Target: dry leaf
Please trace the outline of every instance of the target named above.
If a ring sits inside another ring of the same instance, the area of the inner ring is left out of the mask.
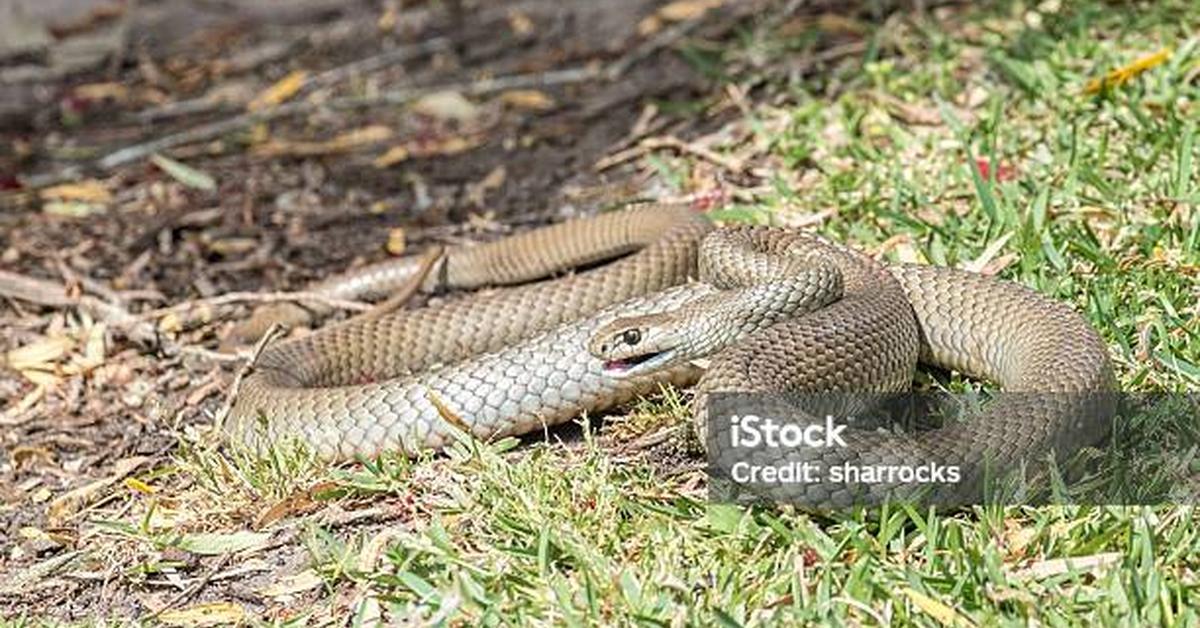
[[[129,90],[125,85],[115,82],[101,82],[86,84],[75,87],[72,91],[73,95],[79,98],[91,101],[102,101],[109,100],[117,102],[126,102],[129,98]]]
[[[43,205],[43,210],[46,214],[74,218],[83,218],[105,212],[105,207],[100,205],[75,201],[52,201]]]
[[[96,204],[107,204],[113,202],[113,197],[111,193],[103,183],[94,179],[88,179],[78,182],[63,184],[43,189],[38,193],[42,199],[48,201],[75,201]]]
[[[32,383],[40,387],[49,388],[55,388],[63,382],[62,378],[52,371],[44,370],[30,369],[19,371],[21,375]]]
[[[323,579],[315,570],[307,569],[298,573],[281,579],[259,591],[260,595],[270,598],[275,598],[292,595],[320,587],[325,583]]]
[[[656,13],[663,21],[676,22],[698,18],[710,9],[720,6],[724,0],[678,0],[661,7]]]
[[[105,339],[107,327],[104,323],[97,323],[89,326],[83,339],[83,353],[72,356],[70,362],[62,368],[62,373],[66,375],[75,375],[86,374],[91,372],[105,363],[106,349]]]
[[[831,12],[827,12],[819,15],[817,19],[817,26],[824,34],[838,34],[865,35],[870,32],[870,27],[865,23],[838,13]]]
[[[174,312],[170,312],[161,317],[158,324],[160,330],[168,334],[177,334],[183,330],[183,322],[180,315]]]
[[[102,491],[123,479],[143,464],[150,460],[150,457],[136,456],[119,460],[114,466],[113,472],[109,477],[100,479],[83,486],[67,492],[54,499],[47,507],[47,516],[52,526],[61,526],[67,518],[73,515],[91,502]]]
[[[360,571],[367,573],[375,571],[378,567],[381,558],[389,546],[395,542],[404,538],[405,531],[395,528],[386,528],[365,543],[358,557],[357,566]]]
[[[307,71],[297,70],[292,72],[269,87],[253,99],[248,105],[249,111],[255,111],[275,106],[291,98],[303,87],[307,80]]]
[[[985,276],[995,276],[1010,266],[1020,258],[1016,253],[1009,252],[990,261],[980,269],[979,273]]]
[[[228,533],[191,533],[182,535],[177,541],[176,546],[191,553],[202,555],[222,555],[261,550],[269,541],[272,534],[245,530]]]
[[[70,337],[60,336],[51,338],[46,338],[12,350],[7,353],[6,360],[7,365],[14,370],[43,369],[50,367],[76,346],[76,341]]]
[[[158,492],[156,488],[137,478],[130,477],[125,479],[124,483],[126,487],[134,491],[147,495],[152,495]]]
[[[16,446],[10,450],[9,455],[12,462],[17,469],[29,469],[36,460],[48,466],[52,464],[54,459],[53,453],[44,447]]]
[[[237,604],[229,602],[215,602],[194,605],[186,608],[169,610],[160,613],[157,619],[164,624],[174,626],[196,627],[239,624],[246,619],[246,613],[243,607]]]
[[[941,114],[938,109],[932,106],[923,106],[919,104],[909,103],[897,98],[889,96],[881,96],[884,106],[892,116],[908,124],[916,126],[941,126],[943,122]]]
[[[545,93],[539,90],[529,89],[523,89],[519,90],[509,90],[500,95],[500,101],[504,104],[515,108],[542,111],[553,109],[556,105],[555,101]]]
[[[784,23],[776,30],[777,36],[784,38],[792,38],[808,34],[814,29],[823,35],[866,35],[869,31],[867,24],[840,14],[830,12],[821,14],[815,17],[806,15],[793,18]]]
[[[265,527],[294,514],[300,514],[313,511],[319,506],[316,496],[335,489],[337,485],[333,482],[320,482],[307,489],[291,495],[270,507],[256,518],[253,524],[254,529],[260,529]]]
[[[119,17],[124,14],[127,8],[127,3],[122,0],[90,2],[90,10],[67,17],[60,17],[47,24],[48,30],[57,38],[62,39],[88,31],[99,25]]]
[[[14,406],[10,408],[0,415],[0,426],[6,425],[10,425],[21,422],[21,416],[44,398],[48,387],[41,385],[37,385],[34,389],[27,394]]]
[[[519,37],[529,36],[534,30],[534,24],[527,14],[521,11],[513,9],[509,11],[507,17],[509,26],[513,33]]]
[[[377,21],[377,27],[380,32],[390,32],[394,30],[398,22],[400,9],[399,2],[392,1],[385,3],[384,10]]]
[[[487,192],[501,187],[507,179],[507,169],[502,165],[496,167],[485,176],[481,181],[469,185],[466,194],[468,202],[472,205],[481,207],[485,205],[485,199]]]
[[[154,154],[149,158],[156,166],[177,181],[188,187],[205,191],[212,191],[216,189],[216,183],[212,176],[198,169],[188,166],[183,163],[159,154]]]
[[[1125,66],[1110,71],[1103,77],[1089,81],[1084,88],[1084,92],[1089,94],[1096,93],[1104,89],[1120,86],[1138,76],[1144,72],[1160,65],[1169,59],[1172,53],[1171,49],[1165,48],[1143,57]]]
[[[268,142],[270,138],[270,131],[268,126],[264,123],[259,123],[254,125],[249,129],[248,136],[248,141],[250,145],[256,146]]]
[[[917,607],[943,625],[955,626],[962,625],[972,625],[968,620],[954,609],[941,602],[912,589],[908,588],[900,589]]]
[[[1014,232],[1008,232],[990,243],[982,253],[974,260],[962,263],[958,267],[972,272],[979,273],[984,269],[1003,248],[1011,238]]]
[[[662,20],[655,15],[651,15],[639,21],[636,30],[639,36],[646,37],[654,34],[661,30],[663,25]]]
[[[427,390],[426,398],[434,407],[442,419],[467,435],[471,435],[470,427],[467,424],[456,412],[447,405],[441,399],[432,389]]]
[[[209,251],[225,257],[238,256],[244,255],[256,250],[260,247],[260,243],[256,238],[248,237],[230,237],[215,239],[208,243],[206,247]]]
[[[472,121],[478,117],[478,107],[467,99],[460,93],[454,91],[438,91],[418,98],[410,105],[412,112],[442,120],[454,120],[460,123],[466,123]]]
[[[393,147],[373,161],[373,165],[378,168],[386,168],[411,158],[419,158],[435,156],[446,156],[461,153],[480,145],[481,141],[478,137],[453,136],[437,142],[413,142]]]
[[[407,147],[402,145],[392,147],[373,161],[373,165],[377,168],[385,168],[396,164],[406,160],[410,157],[410,153]]]
[[[411,151],[414,157],[422,157],[438,155],[451,155],[461,153],[478,146],[481,142],[480,138],[474,137],[469,138],[458,136],[454,136],[428,147],[423,147]]]
[[[385,248],[389,254],[397,256],[402,255],[406,248],[406,234],[404,228],[392,228],[389,232]]]
[[[334,147],[343,149],[368,144],[376,143],[390,138],[393,133],[392,129],[385,125],[369,125],[340,134],[327,143]]]
[[[342,133],[327,141],[313,142],[293,142],[285,140],[270,140],[256,147],[253,152],[258,155],[269,156],[289,155],[298,156],[314,156],[347,152],[355,148],[385,141],[393,135],[392,129],[384,125],[371,125]]]
[[[1037,537],[1039,533],[1036,527],[1030,526],[1019,526],[1007,530],[1005,534],[1005,541],[1004,545],[1007,557],[1011,559],[1024,556],[1028,547]]]
[[[1032,578],[1037,579],[1060,575],[1072,572],[1095,572],[1121,562],[1123,555],[1119,552],[1108,552],[1089,556],[1073,557],[1047,560],[1036,563],[1027,568],[1015,572],[1013,576],[1020,579]]]
[[[477,184],[479,188],[486,191],[489,190],[497,189],[503,185],[507,177],[507,170],[505,166],[501,165],[496,167]]]

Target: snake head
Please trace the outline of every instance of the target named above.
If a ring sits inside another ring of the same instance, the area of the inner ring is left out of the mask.
[[[660,316],[652,314],[618,319],[600,328],[588,341],[588,350],[595,357],[603,361],[605,374],[613,377],[622,378],[652,373],[672,365],[678,361],[679,348],[683,345],[683,340],[674,328],[661,324]]]

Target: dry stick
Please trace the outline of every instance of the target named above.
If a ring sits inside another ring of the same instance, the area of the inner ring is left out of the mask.
[[[135,114],[136,120],[143,123],[160,122],[171,118],[222,111],[228,111],[240,108],[240,104],[235,100],[206,95],[198,97],[169,103],[144,110]]]
[[[320,73],[305,80],[293,98],[320,88],[333,86],[355,76],[383,69],[389,66],[409,61],[423,55],[444,51],[450,48],[449,40],[439,37],[413,45],[401,47],[372,56],[356,60],[349,63]],[[237,110],[245,104],[208,96],[201,97],[170,103],[145,110],[136,114],[137,119],[143,122],[153,122],[168,118],[223,110]]]
[[[48,307],[78,307],[115,329],[119,329],[127,338],[147,346],[158,346],[163,353],[172,354],[177,353],[194,355],[203,359],[219,362],[235,361],[241,358],[215,352],[199,347],[182,345],[160,335],[155,325],[128,312],[123,306],[88,295],[70,296],[65,286],[52,281],[32,278],[6,271],[0,271],[0,296],[21,300]],[[64,265],[64,270],[70,270]]]
[[[687,153],[719,166],[735,174],[739,174],[745,171],[747,165],[741,160],[736,158],[723,156],[710,149],[691,143],[686,142],[674,136],[644,138],[636,146],[611,155],[598,161],[592,168],[597,171],[602,171],[625,162],[630,161],[652,151],[667,148],[674,149],[682,153]]]
[[[372,309],[372,305],[362,302],[332,298],[319,293],[298,291],[292,292],[257,293],[253,292],[234,292],[212,297],[197,299],[147,311],[134,315],[136,319],[145,320],[185,312],[193,309],[218,306],[244,302],[303,302],[316,303],[334,309],[340,309],[358,312],[365,312]]]
[[[102,283],[74,270],[66,261],[59,257],[55,260],[59,271],[68,284],[76,284],[89,292],[103,298],[114,305],[124,305],[124,298],[115,291]]]
[[[447,39],[438,37],[413,45],[399,47],[376,55],[356,60],[344,65],[320,73],[304,81],[298,93],[302,94],[318,88],[331,86],[346,80],[353,76],[379,70],[395,64],[406,62],[420,56],[449,49],[450,45]],[[150,108],[137,113],[136,118],[143,122],[152,122],[170,118],[203,113],[208,113],[222,109],[239,109],[239,103],[209,96],[201,97],[179,101]],[[298,43],[293,42],[284,49],[284,53]],[[274,61],[272,57],[263,62]]]
[[[615,80],[636,63],[689,32],[702,22],[698,18],[665,30],[604,70],[586,66],[541,73],[512,75],[480,80],[386,91],[372,96],[339,98],[322,103],[300,102],[287,103],[267,110],[245,113],[226,119],[199,126],[115,151],[96,161],[93,166],[100,171],[108,171],[125,164],[177,146],[209,140],[260,123],[326,108],[335,110],[361,108],[386,104],[403,104],[437,91],[459,91],[474,95],[480,95],[502,90],[532,88],[577,83],[596,78]],[[30,178],[26,183],[31,187],[40,187],[69,178],[77,173],[73,168],[60,173]],[[436,39],[426,43],[432,48],[446,45],[444,40]],[[377,62],[364,60],[369,68]]]
[[[366,313],[363,317],[374,318],[384,315],[397,309],[407,302],[419,290],[434,267],[444,258],[445,252],[443,247],[435,246],[423,253],[421,261],[414,275],[405,282],[395,294]]]
[[[333,86],[354,76],[380,70],[389,66],[410,61],[421,56],[450,49],[450,42],[446,38],[438,37],[413,45],[401,47],[372,56],[357,60],[321,73],[304,82],[299,93],[304,93],[316,88]]]
[[[221,556],[216,565],[207,571],[201,578],[171,599],[166,604],[151,615],[152,618],[157,618],[163,613],[172,608],[187,601],[213,580],[216,574],[226,567],[233,557],[232,553]]]
[[[49,307],[79,307],[91,313],[111,326],[121,328],[128,337],[141,342],[151,342],[156,339],[157,333],[153,326],[138,319],[120,306],[89,295],[71,296],[65,286],[53,281],[33,278],[6,271],[0,271],[0,295]]]
[[[712,150],[692,142],[685,142],[674,136],[648,138],[640,143],[650,149],[673,148],[683,153],[688,153],[719,166],[735,174],[739,174],[745,171],[747,165],[740,159],[721,155]]]
[[[262,302],[295,301],[319,303],[330,307],[363,312],[370,310],[372,306],[364,303],[334,299],[322,295],[302,292],[290,293],[234,293],[186,302],[137,314],[130,313],[123,307],[89,295],[71,297],[64,286],[54,281],[38,279],[0,270],[0,295],[49,307],[78,307],[89,312],[113,328],[120,329],[129,339],[149,345],[159,345],[165,353],[185,353],[212,361],[225,362],[237,361],[239,357],[176,343],[162,336],[150,320],[200,307],[215,306],[247,301]]]
[[[295,102],[283,104],[271,109],[245,113],[223,120],[199,126],[115,151],[95,162],[95,168],[106,171],[180,145],[210,140],[255,124],[326,108],[335,110],[364,108],[376,105],[403,104],[434,92],[449,90],[479,95],[502,90],[540,87],[581,82],[598,76],[601,72],[590,67],[579,67],[566,70],[532,74],[511,75],[470,82],[462,82],[385,91],[371,96],[339,98],[320,103],[306,102]],[[43,186],[47,182],[38,180]]]
[[[642,451],[658,445],[668,440],[686,428],[683,423],[657,430],[644,434],[620,446],[620,452],[627,455],[636,452]]]
[[[74,304],[78,301],[68,296],[66,288],[60,284],[52,281],[33,278],[0,269],[0,296],[29,302],[44,306],[61,307]]]
[[[609,80],[616,80],[633,66],[639,62],[649,57],[659,50],[670,45],[688,34],[702,23],[704,15],[684,21],[662,30],[654,36],[637,46],[627,54],[610,65],[604,72],[604,77]]]
[[[79,306],[97,313],[108,323],[118,325],[130,325],[171,314],[175,314],[197,308],[218,306],[244,302],[313,302],[333,308],[361,312],[370,311],[374,306],[361,302],[332,298],[318,293],[302,292],[281,292],[269,293],[235,292],[217,296],[193,300],[136,314],[132,314],[118,306],[88,295],[71,297],[64,286],[54,281],[34,278],[0,269],[0,296],[11,298],[49,307]]]
[[[224,429],[224,423],[237,399],[243,379],[252,372],[265,348],[272,342],[284,333],[285,327],[278,323],[272,323],[253,348],[246,363],[235,376],[225,400],[214,419],[214,426],[217,431]]]

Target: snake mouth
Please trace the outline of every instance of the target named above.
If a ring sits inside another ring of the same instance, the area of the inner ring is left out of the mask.
[[[657,370],[660,366],[669,361],[673,354],[672,349],[656,352],[646,353],[622,359],[605,361],[603,367],[605,374],[615,377],[627,377]]]

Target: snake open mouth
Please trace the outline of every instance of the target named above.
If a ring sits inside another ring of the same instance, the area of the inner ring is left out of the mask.
[[[625,359],[604,361],[603,369],[607,374],[616,376],[627,375],[633,372],[652,370],[657,365],[670,358],[671,350],[653,352],[630,357]]]

